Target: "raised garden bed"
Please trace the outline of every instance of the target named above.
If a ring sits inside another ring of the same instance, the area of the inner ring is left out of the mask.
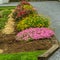
[[[56,38],[55,38],[53,30],[50,28],[49,27],[49,19],[45,17],[40,15],[37,13],[35,8],[27,2],[26,1],[22,1],[21,4],[19,4],[16,8],[12,6],[13,7],[9,6],[4,8],[5,7],[1,7],[0,10],[0,14],[1,12],[0,17],[0,24],[1,22],[0,27],[0,53],[3,53],[2,56],[1,60],[5,60],[3,59],[4,57],[3,55],[5,55],[5,58],[5,59],[10,60],[8,59],[13,60],[20,60],[18,59],[23,60],[37,60],[37,56],[38,58],[39,59],[44,59],[40,57],[45,56],[45,54],[48,54],[44,52],[48,51],[49,53],[49,48],[51,51],[52,47],[51,49],[52,46],[54,49],[54,45],[57,43],[58,44],[56,41]],[[57,45],[57,48],[53,50],[53,51],[57,49],[58,47]],[[41,56],[38,57],[39,53]],[[8,57],[9,55],[10,57],[9,59]],[[14,58],[11,59],[11,57],[12,57]],[[5,9],[6,8],[8,9]],[[47,58],[47,55],[46,56]],[[20,57],[21,56],[23,57]],[[21,58],[18,58],[19,57]],[[35,58],[32,58],[33,57]]]
[[[13,38],[15,37],[11,35],[10,37],[6,35],[6,36],[1,37],[0,35],[0,49],[3,49],[4,51],[4,53],[9,53],[22,52],[32,51],[41,50],[47,50],[52,47],[54,39],[56,38],[54,37],[53,37],[49,39],[42,39],[35,41],[17,41]],[[8,39],[8,37],[9,37],[9,38]],[[2,47],[3,46],[5,47]],[[12,49],[11,50],[11,48],[12,48]]]
[[[42,39],[35,41],[37,40],[33,41],[19,41],[15,40],[15,34],[7,35],[5,33],[5,35],[1,33],[0,34],[0,49],[3,49],[4,51],[4,53],[9,53],[22,52],[32,51],[41,50],[47,50],[53,46],[53,43],[54,45],[56,41],[54,40],[56,40],[55,36],[52,37],[48,39]],[[9,38],[8,39],[8,37],[9,37]],[[5,47],[2,47],[3,46]],[[11,50],[11,48],[12,48],[12,49]]]

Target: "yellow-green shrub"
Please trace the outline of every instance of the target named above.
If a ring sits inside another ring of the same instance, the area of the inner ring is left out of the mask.
[[[34,8],[30,5],[23,5],[23,8],[27,10],[32,10]]]
[[[20,21],[17,23],[17,30],[19,31],[32,27],[48,27],[49,25],[49,19],[45,17],[37,15],[29,15],[28,17],[24,18]]]

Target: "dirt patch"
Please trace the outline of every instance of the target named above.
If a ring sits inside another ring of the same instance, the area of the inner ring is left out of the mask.
[[[4,35],[0,34],[0,50],[1,48],[4,52],[2,53],[13,53],[20,52],[29,51],[33,51],[45,49],[49,49],[53,44],[53,42],[51,41],[55,40],[55,37],[51,37],[50,39],[44,39],[31,41],[16,41],[15,39],[15,35],[14,34],[10,35]]]

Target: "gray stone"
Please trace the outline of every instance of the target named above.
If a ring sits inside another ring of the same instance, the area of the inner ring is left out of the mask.
[[[54,53],[48,60],[60,60],[60,49]]]

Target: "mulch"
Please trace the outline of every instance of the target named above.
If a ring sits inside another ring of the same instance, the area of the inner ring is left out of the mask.
[[[1,48],[4,52],[2,53],[10,53],[23,52],[31,51],[42,50],[47,50],[51,47],[53,47],[51,46],[55,43],[53,41],[57,39],[54,37],[49,38],[51,39],[43,39],[31,41],[16,41],[15,39],[15,35],[13,34],[9,35],[5,35],[0,33],[0,50]]]

